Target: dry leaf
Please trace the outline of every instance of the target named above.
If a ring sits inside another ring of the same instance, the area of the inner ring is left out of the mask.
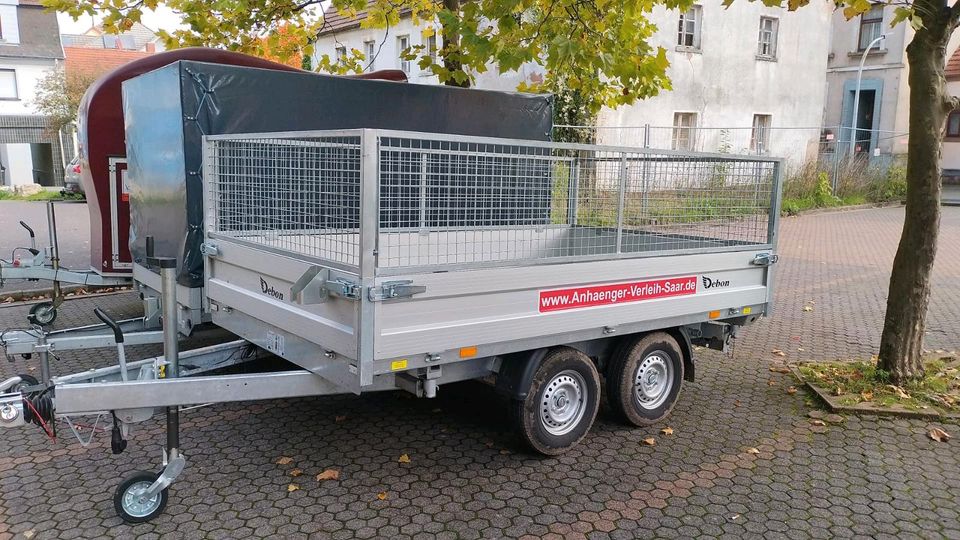
[[[294,477],[297,477],[301,475],[303,471],[299,468],[295,468],[291,470],[290,469],[289,474]]]
[[[897,395],[901,399],[910,399],[911,397],[909,394],[905,392],[903,388],[893,385],[887,385],[887,387],[893,390]]]
[[[508,455],[512,453],[510,450],[506,449],[502,449],[498,452],[502,455]]]
[[[346,420],[348,416],[344,415],[338,415],[340,416],[335,416],[335,421],[336,423],[340,423]]]
[[[772,380],[768,380],[768,386],[775,386],[777,384],[776,381]]]
[[[25,531],[22,533],[24,537],[28,540],[32,538],[35,534],[35,531],[32,529]]]
[[[808,305],[809,306],[805,306],[801,309],[805,312],[809,312],[813,311],[813,307]]]
[[[283,465],[287,465],[293,462],[292,458],[284,456],[281,456],[276,462],[276,464]]]
[[[790,372],[789,368],[785,366],[773,366],[769,368],[769,372],[780,373],[785,374]]]
[[[669,426],[662,429],[661,432],[662,433],[666,435],[671,435],[675,432],[674,431],[671,426],[670,428]]]
[[[944,442],[948,441],[951,437],[947,432],[940,428],[932,428],[928,433],[929,437],[934,440],[938,442]]]
[[[399,457],[398,462],[401,463],[410,463],[411,461],[408,455],[407,454],[403,454]]]
[[[770,352],[775,355],[781,357],[785,357],[786,355],[787,354],[783,351],[779,349],[774,349]]]
[[[786,390],[787,394],[792,395],[796,393],[797,392],[797,388],[793,386],[791,386]]]
[[[741,406],[741,402],[738,398],[737,400],[735,400],[734,405],[735,407],[739,407]]]
[[[870,401],[872,400],[874,396],[872,391],[862,391],[860,395],[862,400],[865,401]]]
[[[296,491],[300,489],[298,485],[296,484],[289,484],[287,488],[288,493],[291,492]]]
[[[339,471],[335,469],[327,469],[322,472],[316,475],[316,481],[335,480],[339,480]]]
[[[817,426],[826,426],[826,422],[822,420],[816,419],[815,419],[811,421],[811,424]]]
[[[387,497],[387,493],[385,492],[379,492],[377,495],[377,499],[380,500],[385,500]]]
[[[798,347],[797,350],[799,352],[804,352],[805,350],[804,348],[800,347]]]
[[[843,390],[842,388],[838,386],[832,392],[833,395],[835,396],[839,396],[843,394]]]
[[[646,445],[652,446],[656,445],[656,441],[653,437],[649,437],[642,440],[642,442]]]
[[[754,447],[752,447],[747,450],[747,453],[752,454],[759,454],[760,452],[760,450]]]

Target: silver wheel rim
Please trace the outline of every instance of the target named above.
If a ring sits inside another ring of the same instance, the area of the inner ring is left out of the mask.
[[[152,497],[147,499],[142,499],[142,494],[146,492],[153,483],[145,480],[131,484],[123,494],[121,502],[124,511],[129,515],[136,518],[142,518],[149,515],[159,507],[161,500],[161,493],[159,492]]]
[[[577,427],[585,414],[588,389],[584,377],[575,370],[565,370],[553,377],[546,385],[540,401],[540,419],[543,426],[548,433],[556,436],[565,435]]]
[[[34,316],[37,321],[42,324],[46,324],[52,321],[54,312],[51,306],[42,306],[35,311]]]
[[[663,405],[670,395],[674,381],[673,364],[670,357],[666,352],[658,350],[651,353],[643,359],[637,369],[634,380],[634,394],[638,404],[642,409],[653,410]]]

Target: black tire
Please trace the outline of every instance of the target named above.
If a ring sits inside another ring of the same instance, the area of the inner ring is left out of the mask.
[[[593,425],[599,407],[600,379],[594,363],[585,354],[570,348],[562,347],[551,351],[545,356],[532,380],[526,399],[512,401],[511,412],[514,427],[524,442],[534,451],[547,455],[558,455],[568,450],[580,442]]]
[[[17,383],[7,390],[9,392],[21,392],[24,387],[36,386],[40,383],[36,378],[31,375],[27,374],[17,374],[21,378],[21,382]]]
[[[42,326],[46,326],[51,324],[56,320],[57,314],[57,310],[53,306],[52,302],[41,302],[32,306],[29,311],[28,320],[30,323]]]
[[[676,340],[668,334],[656,331],[638,338],[626,340],[614,355],[608,367],[606,385],[608,403],[615,414],[625,421],[635,426],[648,426],[661,421],[669,415],[679,396],[684,375],[684,366],[682,350]]]
[[[164,489],[145,503],[139,504],[134,499],[136,493],[149,487],[159,477],[158,473],[147,471],[137,471],[124,479],[118,486],[114,495],[114,507],[119,517],[128,523],[143,523],[153,519],[162,513],[168,503],[168,489]]]

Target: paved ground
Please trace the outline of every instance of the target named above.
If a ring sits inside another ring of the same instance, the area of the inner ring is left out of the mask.
[[[866,357],[876,349],[890,264],[901,226],[902,208],[890,208],[785,219],[782,230],[776,314],[744,332],[732,356],[701,353],[696,383],[686,385],[670,423],[674,435],[662,435],[659,428],[627,429],[603,413],[583,444],[560,458],[542,458],[523,452],[504,425],[505,407],[478,383],[444,387],[436,400],[416,400],[399,393],[224,405],[184,413],[184,447],[189,460],[185,476],[173,486],[166,515],[150,524],[130,527],[115,517],[110,496],[120,477],[132,470],[157,467],[162,434],[159,420],[136,433],[124,455],[111,456],[107,436],[85,449],[65,438],[52,447],[37,429],[4,433],[0,441],[0,537],[63,538],[118,536],[187,538],[292,537],[489,538],[531,536],[613,538],[709,536],[787,538],[817,537],[960,538],[960,425],[943,425],[956,439],[943,445],[927,438],[928,422],[849,417],[843,425],[825,428],[809,424],[803,392],[788,395],[789,379],[769,371],[773,348],[785,350],[789,359]],[[929,323],[928,347],[952,349],[960,345],[955,329],[960,319],[960,208],[945,208]],[[112,353],[63,354],[60,373],[114,362]],[[73,299],[57,324],[63,326],[90,321],[93,299]],[[96,299],[118,315],[137,311],[132,294]],[[0,308],[0,327],[20,324],[27,311],[25,307]],[[29,368],[26,361],[0,365],[0,378]],[[314,475],[330,467],[340,471],[340,480],[317,483]],[[140,347],[128,356],[158,352],[156,347]],[[285,466],[275,463],[283,455],[293,460]],[[401,453],[410,456],[410,463],[397,463]],[[657,446],[641,444],[652,435]]]
[[[29,247],[29,235],[18,223],[22,220],[35,230],[38,249],[49,245],[45,202],[0,201],[0,259],[11,260],[13,250],[18,247]],[[56,204],[55,208],[60,249],[61,263],[66,268],[82,270],[90,268],[89,254],[90,250],[89,223],[88,209],[86,203],[66,202]],[[0,293],[51,287],[50,282],[28,282],[20,280],[11,280],[0,287]]]

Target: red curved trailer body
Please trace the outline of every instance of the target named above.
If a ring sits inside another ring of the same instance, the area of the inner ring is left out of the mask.
[[[78,117],[79,152],[81,163],[81,182],[87,197],[90,220],[90,235],[91,269],[103,275],[128,275],[132,273],[132,261],[128,246],[129,224],[129,205],[123,183],[126,166],[126,148],[121,86],[124,81],[180,60],[186,60],[287,71],[301,71],[289,66],[235,52],[205,48],[186,48],[159,53],[123,65],[97,80],[86,92],[81,102]],[[400,70],[385,70],[357,76],[361,78],[371,78],[406,82],[406,76]]]

